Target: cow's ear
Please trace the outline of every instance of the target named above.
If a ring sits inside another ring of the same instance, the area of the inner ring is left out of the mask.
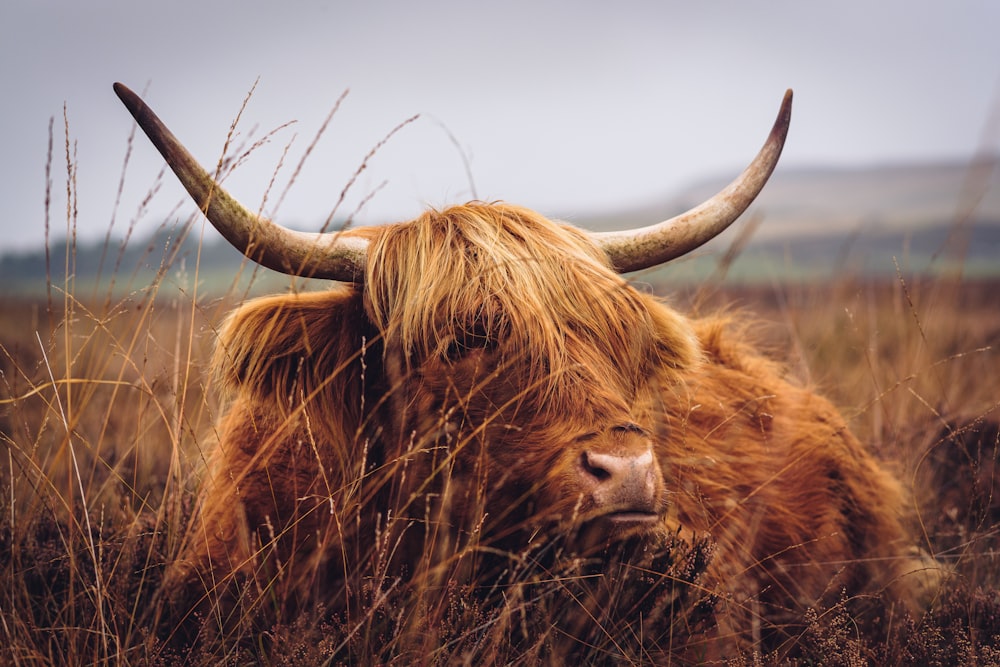
[[[651,296],[645,296],[649,301],[649,308],[658,341],[659,361],[661,367],[669,374],[678,377],[696,368],[702,361],[702,350],[692,323],[685,317]]]
[[[232,313],[220,329],[213,362],[214,369],[223,387],[246,398],[273,402],[288,407],[330,385],[343,385],[356,371],[365,343],[364,313],[359,293],[354,288],[344,287],[326,292],[271,296],[249,302]]]

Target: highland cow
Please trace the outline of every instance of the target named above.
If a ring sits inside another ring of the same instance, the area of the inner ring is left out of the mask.
[[[572,559],[626,544],[640,561],[653,545],[711,540],[712,557],[695,587],[717,597],[712,629],[703,641],[669,649],[677,655],[713,656],[753,645],[772,648],[795,644],[794,622],[807,609],[848,599],[884,599],[914,610],[919,592],[901,486],[850,433],[842,416],[820,395],[785,378],[781,365],[757,352],[725,317],[690,319],[633,286],[619,274],[666,262],[713,237],[736,219],[760,191],[778,160],[790,119],[790,94],[763,149],[743,175],[719,195],[683,216],[633,232],[590,234],[509,204],[475,202],[425,214],[406,223],[313,235],[289,231],[242,209],[187,153],[139,98],[118,83],[115,90],[213,224],[252,261],[294,275],[334,279],[343,283],[321,292],[273,296],[252,301],[235,311],[220,330],[213,364],[231,402],[218,427],[218,447],[184,551],[169,575],[172,589],[194,595],[221,629],[255,605],[282,608],[318,601],[357,619],[365,602],[405,587],[414,599],[403,626],[432,607],[435,593],[470,580],[483,589],[524,565],[533,545],[556,544],[547,555]]]

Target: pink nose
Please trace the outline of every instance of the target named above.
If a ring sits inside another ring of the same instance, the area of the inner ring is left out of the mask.
[[[629,451],[621,453],[608,453],[584,450],[580,459],[580,475],[584,488],[588,489],[597,509],[612,512],[655,512],[657,504],[657,482],[659,469],[650,447],[638,451]]]

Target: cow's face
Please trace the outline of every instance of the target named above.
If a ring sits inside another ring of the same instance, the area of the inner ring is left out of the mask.
[[[601,253],[576,234],[522,209],[484,205],[427,216],[396,231],[401,237],[397,252],[390,240],[379,246],[385,253],[369,264],[392,272],[369,277],[368,311],[383,333],[390,396],[387,419],[396,421],[394,454],[427,489],[446,498],[449,519],[462,527],[477,526],[502,532],[518,527],[556,524],[584,537],[586,542],[657,529],[667,506],[662,470],[653,449],[654,439],[665,437],[662,398],[697,355],[689,329],[682,318],[632,288],[604,264]],[[449,255],[460,259],[428,266],[413,260],[428,257],[421,236],[432,246],[453,245]],[[517,262],[518,271],[509,271],[503,262]],[[476,238],[469,228],[478,229],[486,238]]]
[[[488,522],[506,527],[528,519],[532,525],[556,523],[564,527],[596,529],[596,535],[619,536],[637,529],[655,528],[667,505],[660,464],[653,452],[653,438],[664,433],[661,413],[652,409],[647,368],[632,368],[637,387],[616,386],[615,377],[626,369],[581,365],[554,388],[542,382],[532,388],[526,368],[545,362],[530,358],[532,354],[498,341],[495,345],[485,337],[477,347],[449,346],[442,356],[427,359],[411,372],[406,387],[408,417],[403,447],[418,450],[451,478],[451,513],[475,524],[486,513]]]

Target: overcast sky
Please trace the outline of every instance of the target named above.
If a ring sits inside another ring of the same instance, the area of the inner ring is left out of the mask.
[[[257,209],[287,145],[292,144],[264,210],[289,225],[315,229],[330,212],[364,155],[401,121],[418,113],[372,160],[338,210],[346,215],[377,190],[358,217],[361,223],[413,217],[423,208],[478,199],[502,199],[565,218],[668,200],[671,194],[707,178],[736,174],[751,159],[766,135],[786,87],[795,89],[794,121],[782,165],[860,165],[929,159],[969,159],[979,151],[1000,149],[1000,3],[995,0],[841,0],[830,2],[525,1],[461,2],[273,0],[136,2],[97,0],[6,0],[0,8],[0,170],[0,253],[42,242],[49,118],[55,118],[51,210],[53,237],[65,232],[67,180],[63,104],[75,163],[78,231],[84,239],[101,239],[110,226],[121,237],[134,219],[139,235],[154,229],[164,218],[185,219],[193,209],[172,177],[164,177],[149,204],[139,212],[147,192],[157,187],[162,161],[143,136],[136,137],[116,214],[115,203],[132,122],[110,87],[119,80],[140,93],[181,140],[207,166],[218,161],[230,126],[253,83],[260,79],[238,128],[239,140],[262,135],[287,123],[225,183],[247,206]],[[276,212],[278,195],[340,94],[349,93]]]

